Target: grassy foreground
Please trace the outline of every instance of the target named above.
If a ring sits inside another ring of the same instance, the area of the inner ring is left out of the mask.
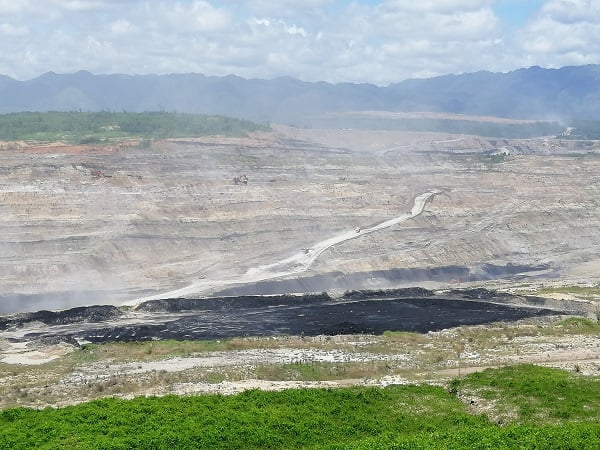
[[[278,392],[249,391],[230,397],[207,395],[191,397],[142,397],[132,400],[106,399],[59,409],[32,410],[20,408],[6,410],[0,413],[0,449],[51,448],[119,449],[132,448],[156,449],[237,448],[330,448],[334,449],[425,448],[484,448],[595,449],[600,447],[600,380],[531,365],[523,365],[485,371],[453,382],[448,388],[433,386],[390,386],[386,388],[303,389]]]
[[[120,112],[26,112],[0,115],[0,140],[9,141],[22,140],[45,141],[62,141],[73,144],[101,143],[110,139],[123,138],[140,138],[144,139],[184,137],[195,137],[211,135],[242,136],[253,131],[266,130],[267,127],[249,121],[227,117],[159,112],[137,113]]]

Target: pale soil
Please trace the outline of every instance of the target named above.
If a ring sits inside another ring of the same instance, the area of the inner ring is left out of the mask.
[[[293,276],[307,271],[322,253],[337,245],[403,223],[420,215],[428,201],[436,194],[441,194],[441,191],[434,190],[420,195],[415,198],[413,207],[410,212],[367,228],[357,228],[314,244],[289,257],[277,262],[249,268],[245,273],[238,277],[227,280],[205,280],[197,281],[185,287],[152,296],[125,302],[126,305],[137,305],[145,301],[167,298],[175,298],[201,294],[207,291],[232,285],[244,284]]]
[[[248,389],[277,390],[291,388],[337,387],[355,385],[381,386],[414,383],[445,384],[452,378],[488,368],[514,364],[529,363],[559,368],[589,376],[600,377],[600,334],[575,334],[558,325],[559,318],[529,319],[513,324],[496,324],[454,328],[424,335],[408,334],[385,336],[366,335],[299,337],[241,338],[236,340],[239,350],[191,352],[185,355],[169,355],[168,351],[154,357],[152,345],[139,348],[132,344],[115,347],[98,346],[91,350],[94,360],[87,362],[81,351],[67,345],[22,347],[2,345],[4,359],[0,365],[0,407],[19,405],[38,407],[68,405],[106,396],[129,398],[140,395],[190,394],[203,393],[233,394]],[[463,345],[459,361],[456,346],[457,342]]]

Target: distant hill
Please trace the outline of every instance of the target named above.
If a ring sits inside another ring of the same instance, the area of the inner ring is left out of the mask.
[[[428,111],[527,119],[600,119],[600,65],[589,65],[557,69],[529,68],[506,73],[480,72],[409,80],[383,87],[367,84],[305,82],[286,77],[269,80],[240,78],[236,76],[212,77],[195,74],[146,75],[96,75],[83,71],[71,74],[58,74],[50,72],[31,80],[19,81],[0,75],[0,113],[23,111],[126,111],[130,112],[161,111],[227,115],[256,120],[293,123],[309,116],[316,117],[328,112],[371,110],[400,111]]]

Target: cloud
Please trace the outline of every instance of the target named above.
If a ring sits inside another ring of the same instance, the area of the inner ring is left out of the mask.
[[[244,4],[252,14],[260,17],[293,18],[297,19],[300,18],[314,19],[316,16],[324,13],[327,7],[331,6],[336,1],[332,0],[305,0],[301,1],[293,0],[281,0],[277,1],[267,0],[249,0],[243,1],[231,0],[224,3],[233,4]]]
[[[556,66],[600,61],[600,3],[587,0],[547,0],[530,21],[507,27],[505,17],[499,19],[493,10],[502,0],[314,0],[283,0],[276,2],[264,0],[50,0],[43,2],[24,0],[0,0],[0,72],[22,79],[36,76],[46,71],[67,72],[83,69],[96,73],[154,73],[197,72],[209,75],[237,74],[246,77],[272,78],[285,75],[307,80],[366,82],[385,84],[409,78],[482,70],[505,71],[528,65]]]
[[[29,29],[25,26],[15,26],[9,23],[0,23],[0,36],[9,38],[14,37],[21,37],[26,35],[29,33]]]
[[[487,55],[499,52],[502,43],[498,21],[490,7],[490,2],[478,0],[442,1],[424,1],[419,2],[395,1],[383,2],[372,7],[356,4],[350,7],[342,18],[347,27],[336,32],[335,38],[348,43],[350,49],[346,59],[354,59],[354,64],[362,66],[361,74],[370,72],[361,61],[373,61],[373,67],[369,81],[383,84],[411,77],[422,77],[490,68],[490,62]],[[340,77],[348,66],[349,61],[334,71]]]
[[[547,2],[533,21],[528,24],[519,34],[520,53],[525,56],[525,61],[531,63],[548,67],[558,67],[566,65],[576,65],[596,63],[600,62],[600,3],[587,0],[552,0]]]
[[[118,19],[109,25],[109,29],[112,34],[117,35],[125,35],[133,33],[139,30],[138,28],[126,19]]]
[[[550,19],[554,22],[566,24],[586,23],[596,23],[600,21],[600,5],[597,1],[585,0],[556,0],[547,2],[542,9],[541,16]]]
[[[492,2],[487,0],[421,0],[417,1],[395,0],[391,0],[383,3],[383,8],[387,8],[410,13],[417,13],[430,12],[438,14],[454,15],[457,11],[463,12],[467,11],[476,11],[486,7],[490,7]]]
[[[374,11],[368,21],[371,29],[370,33],[405,39],[449,40],[453,41],[464,40],[489,39],[490,35],[497,33],[497,20],[491,8],[481,4],[479,8],[474,7],[476,3],[482,2],[465,1],[456,3],[465,3],[464,8],[449,10],[442,6],[433,8],[433,2],[421,2],[413,4],[405,4],[405,2],[391,2]],[[395,3],[403,3],[396,8]]]
[[[21,13],[25,11],[30,9],[31,7],[29,0],[0,0],[0,17],[5,15]]]
[[[230,16],[227,10],[215,7],[207,1],[193,1],[191,2],[168,2],[160,3],[154,11],[158,22],[163,29],[175,34],[185,32],[197,32],[201,33],[218,31],[230,26]]]
[[[54,6],[58,8],[66,11],[77,12],[89,12],[103,10],[116,6],[110,2],[106,1],[77,0],[64,0],[60,1],[56,0],[53,2]]]

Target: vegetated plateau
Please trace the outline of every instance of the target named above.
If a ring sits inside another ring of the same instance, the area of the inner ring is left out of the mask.
[[[213,115],[181,114],[158,112],[136,113],[118,112],[53,112],[47,113],[31,112],[0,114],[0,141],[62,141],[72,144],[91,144],[108,143],[112,140],[127,138],[148,139],[182,137],[193,137],[213,135],[234,136],[243,136],[249,132],[258,131],[267,131],[268,127],[245,120]]]
[[[505,136],[484,137],[438,128],[459,119],[448,117],[426,129],[394,130],[386,126],[320,128],[266,127],[232,119],[155,113],[25,113],[0,116],[0,128],[5,130],[0,153],[1,309],[0,332],[0,444],[6,448],[196,448],[200,447],[295,448],[518,448],[596,448],[600,440],[598,382],[600,359],[598,250],[600,144],[581,135],[515,139]],[[373,327],[383,316],[398,319],[390,329]],[[446,320],[456,320],[447,326],[436,321],[435,310]],[[468,122],[485,123],[492,119],[469,118]],[[32,310],[65,309],[57,313]]]

